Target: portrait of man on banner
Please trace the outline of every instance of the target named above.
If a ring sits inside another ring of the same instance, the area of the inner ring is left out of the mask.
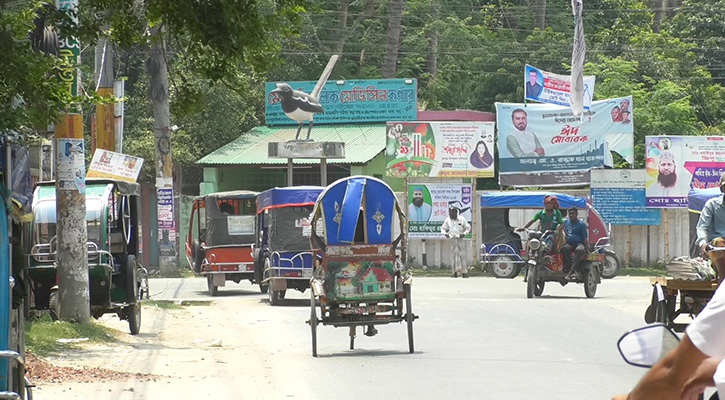
[[[530,157],[545,156],[545,151],[538,138],[532,131],[528,129],[528,116],[526,111],[520,108],[515,110],[511,113],[511,117],[514,128],[506,138],[506,146],[510,154],[514,157]]]
[[[541,75],[537,70],[533,68],[529,68],[527,72],[528,79],[525,85],[525,90],[526,98],[532,98],[536,99],[540,96],[543,89],[542,82],[543,84],[543,79]]]
[[[426,195],[427,189],[422,186],[415,186],[412,191],[411,200],[408,207],[408,212],[407,216],[410,221],[428,221],[431,215],[432,209],[430,202],[430,193]],[[428,200],[426,201],[426,196]]]

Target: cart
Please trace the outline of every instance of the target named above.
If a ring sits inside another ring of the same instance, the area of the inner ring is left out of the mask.
[[[350,350],[354,349],[357,326],[368,326],[367,336],[372,336],[376,325],[406,322],[407,327],[409,352],[414,353],[413,322],[417,317],[412,313],[411,286],[412,277],[400,260],[406,258],[403,245],[397,255],[398,246],[402,244],[404,215],[392,190],[381,180],[365,176],[355,176],[339,180],[326,188],[317,201],[311,219],[311,238],[316,257],[316,266],[311,283],[310,318],[307,322],[311,326],[313,356],[317,357],[317,328],[318,324],[349,328]],[[321,237],[317,232],[319,225],[323,226]]]
[[[712,297],[718,286],[717,280],[699,281],[677,279],[662,277],[650,278],[653,288],[652,301],[645,313],[645,322],[650,323],[663,323],[678,332],[683,332],[688,324],[674,321],[681,315],[688,315],[693,319],[701,312]]]

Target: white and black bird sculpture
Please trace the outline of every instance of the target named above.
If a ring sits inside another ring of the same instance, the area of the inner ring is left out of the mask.
[[[328,62],[311,94],[307,94],[301,91],[295,90],[287,83],[276,83],[276,89],[271,92],[276,94],[280,97],[282,109],[286,116],[293,120],[297,121],[299,124],[295,139],[298,140],[300,132],[305,121],[309,121],[306,140],[310,140],[310,135],[313,124],[315,114],[325,112],[319,100],[319,95],[329,76],[338,58],[338,55],[333,55]]]
[[[305,121],[309,121],[306,140],[309,140],[314,118],[314,114],[319,113],[324,113],[324,110],[317,98],[297,90],[293,90],[289,84],[285,83],[276,83],[276,89],[271,92],[280,95],[282,110],[289,118],[298,122],[299,124],[295,139],[297,140],[303,125]]]

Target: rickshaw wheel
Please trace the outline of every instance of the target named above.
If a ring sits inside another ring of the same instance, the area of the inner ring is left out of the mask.
[[[621,263],[616,253],[609,251],[605,251],[604,255],[603,268],[601,276],[605,279],[610,279],[615,277],[618,273],[620,269]]]
[[[212,296],[216,296],[218,292],[218,287],[213,285],[213,278],[211,274],[207,274],[207,281],[208,291],[211,297]]]
[[[411,284],[404,284],[405,297],[406,303],[406,320],[408,336],[409,352],[414,354],[414,344],[413,327],[414,315],[412,311],[411,288]]]
[[[137,264],[135,255],[128,255],[126,259],[125,277],[126,293],[126,302],[131,303],[137,301],[138,295],[139,283],[137,277]]]
[[[598,268],[592,264],[589,269],[584,286],[585,292],[587,298],[593,298],[596,293],[598,282],[597,284],[598,276]]]
[[[512,256],[504,255],[499,255],[492,260],[491,267],[489,268],[491,272],[496,278],[509,279],[514,278],[518,273],[518,269],[516,265]]]
[[[545,285],[545,281],[543,280],[538,280],[535,286],[534,291],[534,295],[538,297],[542,295],[544,290]]]
[[[267,293],[268,289],[268,285],[263,285],[262,282],[264,274],[264,270],[265,260],[264,253],[256,249],[255,261],[254,266],[254,276],[255,282],[259,285],[260,291],[263,294]]]
[[[279,291],[279,299],[284,299],[286,295],[286,290],[281,290],[283,291]]]
[[[58,291],[56,290],[52,290],[49,295],[49,313],[52,321],[56,321],[59,319],[58,298]]]
[[[124,308],[127,315],[129,326],[130,334],[135,335],[140,332],[141,320],[141,305],[139,301],[137,301],[132,305]]]
[[[536,266],[532,265],[528,265],[527,278],[527,298],[531,298],[534,297],[535,287],[537,282],[536,281],[537,277],[536,276]]]
[[[311,313],[309,323],[311,328],[312,340],[312,353],[313,357],[317,357],[317,327],[318,321],[316,313],[315,295],[313,290],[311,292],[311,303],[310,307],[311,309]]]
[[[270,305],[275,306],[279,305],[280,303],[281,296],[280,295],[280,291],[270,289],[268,292],[269,301]]]

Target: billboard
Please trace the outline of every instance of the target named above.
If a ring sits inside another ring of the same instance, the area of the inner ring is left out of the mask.
[[[504,186],[578,186],[590,183],[589,169],[594,168],[612,167],[613,163],[612,152],[616,152],[630,164],[634,162],[632,110],[632,98],[629,96],[592,102],[591,109],[579,117],[573,116],[571,109],[547,104],[536,104],[496,103],[498,134],[499,172],[499,183]]]
[[[411,183],[408,188],[408,203],[407,207],[408,227],[408,238],[442,238],[441,227],[448,216],[448,209],[452,206],[458,208],[461,215],[471,224],[472,220],[472,186],[463,184],[439,184],[425,183],[415,184]]]
[[[395,177],[476,177],[485,178],[494,176],[494,122],[388,122],[386,130],[387,134],[386,149],[386,176]]]
[[[645,192],[646,172],[642,169],[638,170],[626,169],[593,169],[591,173],[591,196],[593,205],[600,214],[604,222],[613,225],[660,225],[660,209],[646,209]]]
[[[373,79],[371,80],[336,81],[327,81],[319,96],[319,100],[325,112],[314,116],[314,124],[330,124],[399,121],[407,121],[416,120],[418,111],[417,102],[417,79]],[[282,110],[281,97],[275,93],[271,93],[276,87],[276,82],[266,82],[265,87],[265,119],[267,125],[295,125],[299,123],[286,116]],[[310,94],[316,85],[315,81],[286,82],[295,90]]]
[[[89,167],[86,178],[107,178],[130,182],[136,182],[144,161],[144,159],[137,157],[123,154],[101,149],[96,149]]]
[[[714,187],[719,187],[720,176],[725,172],[725,137],[717,136],[646,136],[645,141],[646,165],[647,178],[646,185],[646,197],[647,207],[661,208],[671,208],[688,207],[687,199],[690,188],[700,189]]]
[[[535,101],[569,107],[570,105],[571,77],[568,75],[560,75],[539,69],[527,64],[525,67],[524,82],[524,91],[525,99]],[[595,81],[595,76],[584,76],[584,85],[583,110],[589,110],[591,106],[594,91]]]

